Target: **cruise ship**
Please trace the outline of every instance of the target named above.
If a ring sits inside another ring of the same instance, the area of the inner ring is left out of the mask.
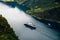
[[[28,23],[24,24],[27,28],[34,29],[36,29],[36,25],[35,25],[32,23]]]

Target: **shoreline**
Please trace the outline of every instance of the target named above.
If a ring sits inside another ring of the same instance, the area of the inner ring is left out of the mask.
[[[47,27],[55,30],[59,32],[60,32],[60,23],[52,21],[47,20],[40,18],[34,17],[36,16],[31,15],[33,18],[49,26],[50,27]],[[30,15],[29,13],[28,15]],[[49,25],[49,24],[50,24],[51,25]]]
[[[49,19],[45,19],[38,17],[37,17],[33,15],[31,15],[32,17],[39,21],[44,20],[45,21],[52,22],[60,24],[60,21],[57,21]],[[29,13],[29,15],[30,15],[30,14]]]

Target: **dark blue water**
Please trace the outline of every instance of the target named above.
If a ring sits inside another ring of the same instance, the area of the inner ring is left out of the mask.
[[[17,7],[21,10],[25,11],[30,9],[30,8],[20,5],[16,2],[1,2],[9,6],[14,8]]]
[[[22,8],[22,6],[17,4],[18,3],[13,2],[15,3],[1,3],[0,1],[0,14],[2,14],[8,21],[8,22],[14,30],[16,34],[20,40],[60,40],[60,32],[56,30],[55,26],[53,25],[58,25],[56,26],[57,28],[59,24],[53,23],[55,22],[51,22],[44,20],[39,20],[39,21],[34,18],[31,16],[25,13],[24,11],[28,10],[29,8],[23,6]],[[29,22],[30,22],[31,22],[36,25],[36,29],[35,30],[31,30],[31,29],[26,27],[24,24]]]

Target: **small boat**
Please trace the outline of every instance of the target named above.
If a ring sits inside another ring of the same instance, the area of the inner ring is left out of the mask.
[[[31,29],[36,29],[36,25],[33,25],[33,23],[28,23],[24,24],[25,26]]]

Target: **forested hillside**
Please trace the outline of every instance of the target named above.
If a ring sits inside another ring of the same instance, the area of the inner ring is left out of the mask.
[[[32,9],[27,11],[26,13],[31,15],[40,19],[45,19],[50,21],[54,21],[58,22],[56,21],[60,22],[60,7],[56,8],[55,8],[47,10],[45,8],[45,10],[40,8],[36,9]]]
[[[4,17],[3,18],[1,14],[0,17],[0,40],[18,40],[18,38],[15,34],[15,33],[8,23],[6,19]]]
[[[57,6],[59,6],[59,0],[16,0],[17,3],[24,6],[31,8],[49,8]]]
[[[44,19],[50,20],[53,21],[51,20],[56,21],[60,21],[60,0],[16,0],[18,4],[25,6],[30,8],[32,10],[28,10],[25,12],[33,16]],[[22,3],[21,4],[21,2],[22,2]]]

